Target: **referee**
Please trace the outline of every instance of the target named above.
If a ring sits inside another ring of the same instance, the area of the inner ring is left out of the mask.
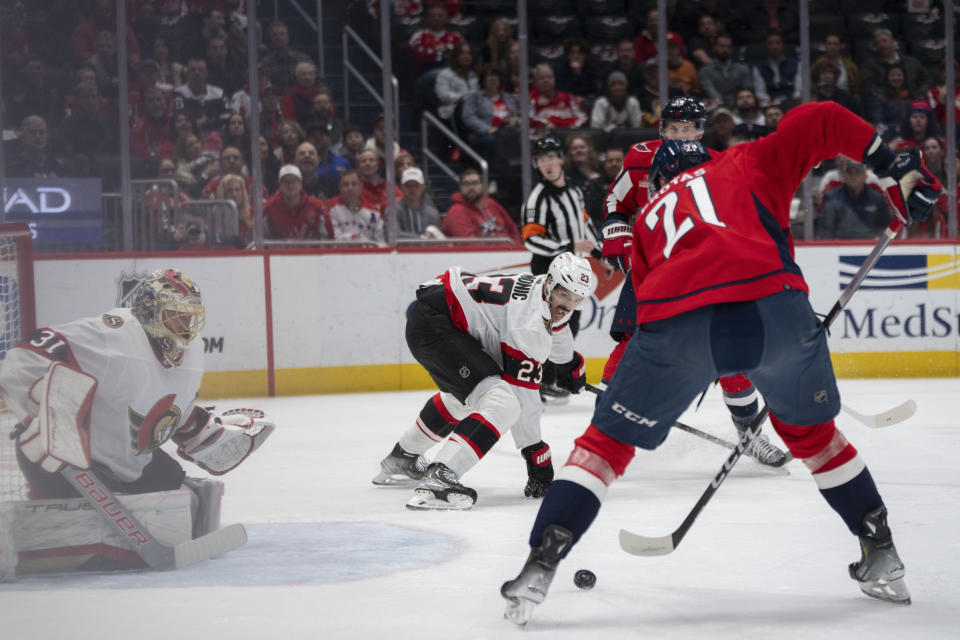
[[[584,198],[580,189],[568,180],[564,173],[562,145],[555,137],[549,135],[533,141],[532,152],[533,161],[541,176],[541,180],[531,191],[525,202],[521,214],[524,246],[532,253],[530,269],[534,275],[546,274],[553,258],[561,253],[569,251],[581,257],[591,255],[599,259],[602,240],[587,213]],[[554,385],[555,370],[548,361],[544,364],[541,385],[541,397],[546,401],[564,401],[569,393]],[[574,337],[579,329],[580,311],[575,311],[568,322]],[[613,270],[604,263],[600,263],[607,267],[607,278]]]

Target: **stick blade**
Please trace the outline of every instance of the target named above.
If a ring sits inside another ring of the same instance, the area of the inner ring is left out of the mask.
[[[245,545],[247,541],[247,535],[243,524],[233,524],[192,540],[174,546],[174,568],[183,568],[223,554]]]
[[[910,399],[900,405],[878,415],[876,419],[876,427],[886,427],[900,422],[913,416],[918,406],[914,400]]]
[[[633,555],[644,556],[659,556],[666,555],[674,551],[675,547],[673,535],[662,536],[658,537],[649,537],[638,535],[621,528],[619,535],[619,542],[621,547],[624,551]]]

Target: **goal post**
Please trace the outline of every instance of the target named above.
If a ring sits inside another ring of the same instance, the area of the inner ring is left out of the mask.
[[[0,360],[4,359],[10,349],[36,329],[32,241],[31,230],[26,223],[0,223]],[[9,436],[18,420],[0,400],[0,502],[16,501],[27,498],[25,483],[16,461],[15,448]]]

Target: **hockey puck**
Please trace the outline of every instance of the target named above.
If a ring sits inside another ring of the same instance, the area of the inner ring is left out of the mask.
[[[582,590],[591,590],[596,584],[597,579],[595,574],[589,570],[583,569],[577,571],[574,576],[574,582],[577,587]]]

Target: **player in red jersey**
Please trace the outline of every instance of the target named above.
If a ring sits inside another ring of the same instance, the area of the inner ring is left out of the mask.
[[[630,253],[632,242],[632,227],[635,216],[648,201],[648,176],[653,157],[662,140],[635,143],[625,158],[621,172],[610,186],[606,202],[606,221],[603,227],[603,255],[606,260],[626,273],[628,281],[622,288],[609,335],[617,342],[607,361],[601,378],[605,386],[611,380],[636,325],[636,300],[633,289],[629,284]],[[673,98],[661,112],[660,133],[663,140],[698,140],[703,136],[706,113],[701,103],[692,97]],[[752,383],[744,376],[739,374],[719,378],[724,399],[738,432],[742,435],[759,411],[759,397]],[[764,465],[783,466],[788,457],[761,434],[752,440],[745,453]]]
[[[841,405],[824,328],[810,306],[803,276],[793,257],[789,220],[790,201],[803,178],[818,162],[842,154],[862,161],[897,184],[911,222],[926,220],[939,194],[935,187],[921,185],[909,195],[907,185],[922,172],[919,153],[895,153],[883,144],[871,125],[835,102],[807,103],[791,110],[771,135],[733,148],[713,159],[699,141],[665,141],[651,164],[651,199],[638,215],[632,237],[631,266],[638,307],[638,327],[588,427],[547,492],[530,535],[531,552],[519,576],[501,586],[509,620],[525,625],[534,607],[545,598],[559,562],[593,523],[611,482],[623,474],[638,446],[652,450],[662,444],[673,422],[712,378],[737,372],[747,373],[766,399],[773,425],[792,453],[808,467],[823,497],[860,541],[861,557],[848,571],[865,595],[900,604],[910,604],[902,563],[893,544],[884,503],[863,459],[833,423]]]

